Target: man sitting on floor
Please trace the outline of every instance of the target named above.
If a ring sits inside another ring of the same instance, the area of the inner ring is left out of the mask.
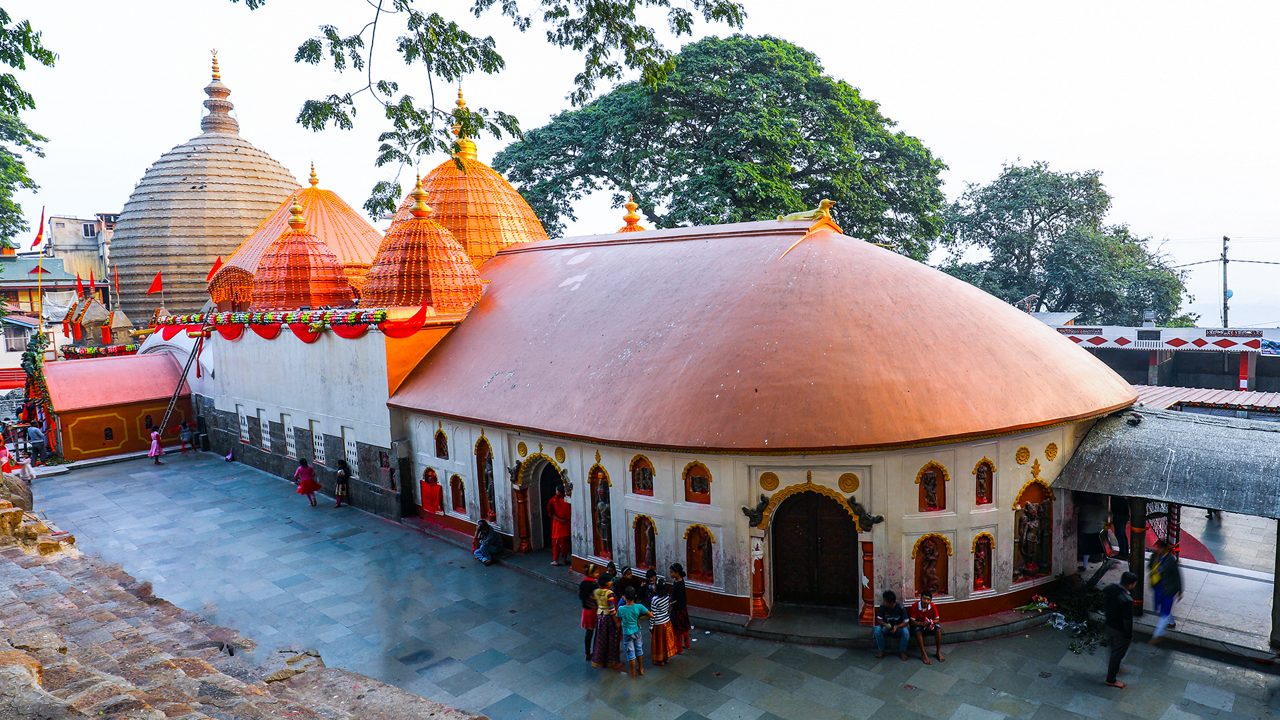
[[[933,601],[932,592],[925,591],[920,594],[920,599],[909,608],[909,613],[912,629],[915,633],[917,638],[922,660],[926,664],[932,664],[925,649],[925,634],[932,634],[935,646],[935,656],[939,662],[944,662],[945,658],[941,652],[941,641],[942,635],[939,612]]]
[[[901,604],[897,602],[896,595],[893,591],[885,591],[882,595],[882,604],[875,609],[875,625],[873,629],[873,635],[877,649],[876,658],[883,658],[886,654],[886,647],[888,639],[895,636],[898,640],[899,653],[902,660],[908,660],[907,650],[910,638],[910,633],[908,629],[909,619],[905,610]]]

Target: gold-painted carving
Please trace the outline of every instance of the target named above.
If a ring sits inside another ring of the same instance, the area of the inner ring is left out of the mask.
[[[780,483],[779,477],[774,472],[765,472],[760,476],[759,481],[761,489],[767,492],[771,492],[777,489]]]
[[[1023,494],[1033,485],[1040,485],[1045,489],[1047,501],[1053,501],[1054,497],[1050,484],[1038,477],[1034,477],[1024,483],[1015,495],[1015,500],[1013,506],[1014,511],[1019,510],[1019,506]]]
[[[550,464],[556,470],[557,474],[563,476],[563,472],[561,468],[554,459],[542,453],[535,453],[530,455],[527,459],[520,463],[516,483],[519,487],[523,488],[528,487],[531,480],[535,479],[532,475],[528,475],[531,467],[538,466],[538,472],[541,473],[541,465],[540,460]]]
[[[594,478],[598,470],[603,475],[606,486],[610,487],[612,486],[611,479],[607,470],[601,464],[595,464],[589,469],[587,478],[589,484]]]
[[[1029,448],[1024,446],[1017,448],[1015,458],[1018,464],[1023,465],[1027,463],[1030,459],[1031,455]]]
[[[980,539],[984,537],[988,538],[992,548],[994,551],[995,545],[995,537],[989,532],[983,531],[974,536],[971,545],[971,553],[976,553],[976,547]]]
[[[561,447],[557,447],[554,452],[555,457],[557,461],[561,463],[565,462],[566,456],[565,450]]]
[[[597,449],[595,452],[595,463],[600,465],[601,461],[601,455],[599,450]]]
[[[656,525],[650,516],[642,514],[639,514],[633,517],[632,528],[633,530],[637,527],[641,519],[647,520],[655,529],[656,534]]]
[[[926,533],[918,538],[913,547],[911,554],[912,559],[916,558],[920,547],[925,540],[932,538],[937,538],[943,541],[948,556],[954,555],[954,550],[950,539],[945,535],[938,533]]]
[[[932,468],[938,470],[941,474],[942,478],[945,483],[949,483],[950,479],[948,471],[941,463],[931,460],[921,467],[916,476],[914,483],[918,485],[920,484],[925,473]]]
[[[980,467],[985,463],[990,466],[993,478],[996,470],[994,462],[984,455],[973,467],[972,474],[976,476]]]
[[[1046,446],[1044,454],[1047,460],[1054,461],[1058,455],[1059,449],[1056,443],[1051,442]]]
[[[522,441],[518,443],[517,450],[520,457],[525,457],[528,453],[528,448],[525,442]]]
[[[696,528],[701,528],[706,534],[709,539],[712,543],[716,542],[714,535],[707,527],[701,524],[692,524],[687,527],[682,536],[683,539],[687,541],[689,534]]]
[[[1033,463],[1031,469],[1033,479],[1034,478],[1039,478],[1041,468],[1038,457]]]
[[[845,473],[839,476],[838,483],[839,489],[844,493],[853,493],[857,491],[860,486],[860,481],[857,475],[853,473]]]
[[[853,520],[859,532],[864,532],[870,529],[861,526],[856,515],[846,499],[834,489],[808,481],[804,483],[798,483],[787,486],[770,496],[769,501],[761,513],[761,520],[758,527],[762,530],[767,530],[769,522],[776,508],[787,499],[796,494],[804,492],[814,492],[825,496],[837,502]]]

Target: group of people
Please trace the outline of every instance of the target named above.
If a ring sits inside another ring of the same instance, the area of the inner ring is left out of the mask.
[[[659,578],[655,569],[649,569],[642,579],[628,566],[618,576],[616,565],[610,562],[598,577],[585,576],[579,586],[581,609],[581,626],[584,631],[584,654],[594,667],[621,670],[624,655],[628,664],[628,672],[633,678],[644,674],[644,632],[642,621],[647,619],[653,666],[662,666],[689,648],[691,627],[688,611],[685,568],[679,563],[671,564],[667,578]]]
[[[1133,634],[1134,591],[1137,587],[1139,578],[1134,572],[1125,571],[1117,582],[1107,586],[1103,591],[1105,627],[1109,645],[1108,669],[1105,685],[1123,689],[1127,685],[1118,679],[1121,664],[1131,645]],[[1169,542],[1158,540],[1148,564],[1148,572],[1158,619],[1149,643],[1158,645],[1168,628],[1177,627],[1172,612],[1175,601],[1181,598],[1183,585],[1178,559]]]
[[[917,638],[921,659],[925,665],[933,664],[926,651],[925,643],[926,635],[934,639],[935,658],[940,662],[946,662],[942,650],[942,629],[939,611],[933,600],[932,591],[921,592],[919,599],[908,608],[904,608],[893,591],[884,591],[882,595],[882,603],[875,610],[875,621],[873,629],[873,638],[877,649],[876,658],[886,657],[889,640],[896,639],[900,659],[905,661],[909,659],[908,651],[912,635]]]
[[[299,459],[299,465],[294,474],[294,479],[297,493],[306,497],[311,507],[317,507],[316,493],[322,488],[316,477],[315,470],[306,458]],[[350,481],[352,473],[350,467],[345,459],[341,459],[336,462],[334,495],[335,499],[335,508],[341,507],[345,501],[349,504]]]

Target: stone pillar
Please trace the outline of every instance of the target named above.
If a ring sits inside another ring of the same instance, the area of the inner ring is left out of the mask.
[[[518,541],[516,552],[521,553],[527,553],[532,551],[530,540],[530,521],[528,509],[528,488],[515,488],[513,492],[514,501],[514,511],[517,530]]]
[[[752,618],[766,618],[771,614],[765,598],[764,538],[762,534],[758,536],[753,533],[751,539],[752,579],[752,600],[750,614]]]
[[[1145,544],[1147,509],[1146,500],[1142,498],[1130,498],[1130,543],[1129,570],[1134,573],[1138,579],[1134,594],[1134,616],[1141,616],[1143,611],[1146,584],[1145,559]]]
[[[859,617],[859,624],[871,626],[874,621],[875,598],[874,583],[874,566],[873,543],[869,541],[864,541],[859,543],[861,548],[863,581],[862,588],[862,606]]]
[[[1280,649],[1280,582],[1275,582],[1273,586],[1273,593],[1271,617],[1270,646],[1274,649]],[[1273,570],[1276,574],[1276,578],[1280,578],[1280,520],[1277,520],[1277,549],[1274,560],[1274,566]]]

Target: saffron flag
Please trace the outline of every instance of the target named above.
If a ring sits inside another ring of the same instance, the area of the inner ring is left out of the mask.
[[[42,211],[40,225],[37,235],[32,244],[33,249],[41,244],[43,240],[43,233],[45,221],[45,209],[42,205]]]
[[[158,271],[149,288],[146,293],[147,295],[163,291],[162,278],[162,271]]]
[[[91,268],[90,280],[89,285],[89,296],[96,296],[96,282],[93,271]]]
[[[118,266],[113,266],[112,269],[117,299],[118,300],[120,292],[119,282],[118,275]]]
[[[79,298],[84,296],[84,285],[81,276],[78,272],[76,278],[77,297]]]
[[[211,282],[214,276],[223,265],[222,257],[218,256],[215,261],[206,277],[206,283]]]

